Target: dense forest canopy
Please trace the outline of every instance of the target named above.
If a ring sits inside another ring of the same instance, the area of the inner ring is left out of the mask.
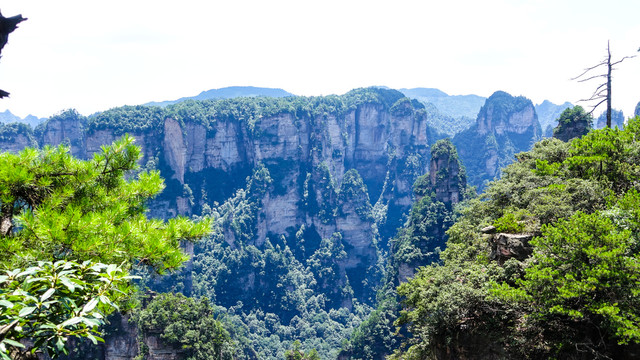
[[[398,323],[408,325],[412,336],[393,357],[405,359],[473,357],[482,358],[618,358],[635,353],[639,342],[640,276],[637,266],[640,254],[638,246],[639,207],[637,183],[640,175],[640,118],[629,120],[624,130],[607,128],[590,132],[583,137],[566,143],[551,138],[537,143],[531,151],[518,154],[518,161],[504,169],[502,178],[492,183],[481,197],[470,201],[461,216],[448,232],[447,248],[441,255],[441,263],[422,268],[416,277],[398,288],[406,306]]]

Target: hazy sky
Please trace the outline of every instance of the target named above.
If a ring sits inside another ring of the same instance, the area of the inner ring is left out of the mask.
[[[614,58],[636,54],[640,44],[640,0],[565,1],[561,0],[457,0],[389,1],[321,0],[267,1],[119,0],[103,1],[71,0],[3,0],[0,9],[5,16],[20,14],[28,18],[11,36],[0,62],[0,88],[11,92],[11,99],[0,100],[0,111],[7,109],[22,117],[30,113],[44,118],[67,108],[74,108],[86,115],[113,107],[191,96],[208,89],[239,85],[278,87],[299,95],[341,94],[353,88],[375,85],[385,85],[393,88],[434,87],[451,94],[473,94],[488,96],[498,89],[528,97],[536,104],[548,99],[556,103],[573,102],[590,95],[598,83],[579,84],[569,79],[604,58],[609,38]],[[640,98],[640,61],[639,57],[623,62],[614,74],[613,105],[630,115]]]

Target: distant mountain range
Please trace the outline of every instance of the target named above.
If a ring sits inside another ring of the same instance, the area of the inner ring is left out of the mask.
[[[450,95],[438,89],[432,88],[414,88],[410,89],[399,89],[405,96],[433,104],[441,113],[458,119],[462,117],[466,117],[475,120],[480,109],[484,104],[487,98],[476,95]]]
[[[558,105],[554,104],[547,100],[544,100],[541,104],[535,105],[535,109],[543,132],[546,137],[552,136],[552,129],[557,126],[557,120],[560,115],[564,110],[568,108],[573,107],[573,104],[566,102],[564,104]]]
[[[39,118],[35,116],[30,114],[23,118],[13,114],[8,110],[3,111],[5,112],[0,112],[0,123],[6,124],[8,123],[12,123],[16,122],[29,124],[33,129],[38,125],[46,120],[45,118]]]
[[[410,89],[399,89],[405,96],[416,99],[423,102],[433,104],[441,116],[455,119],[456,125],[431,123],[431,125],[447,134],[452,135],[471,126],[474,123],[481,108],[485,104],[486,98],[478,95],[450,95],[438,89],[432,88],[414,88]],[[544,131],[549,127],[554,128],[557,124],[556,120],[565,109],[574,106],[568,102],[558,105],[546,100],[539,104],[534,106],[541,127],[545,136],[552,136]]]
[[[246,86],[233,86],[217,89],[213,89],[201,92],[200,94],[190,97],[183,97],[176,100],[172,100],[156,102],[150,102],[142,105],[153,106],[158,106],[162,107],[188,100],[227,99],[225,98],[246,97],[257,97],[261,96],[270,97],[280,97],[295,96],[295,95],[279,88],[269,88]]]
[[[471,94],[467,95],[450,95],[438,89],[432,88],[414,88],[408,89],[404,88],[399,91],[408,97],[423,102],[426,106],[429,125],[446,135],[451,136],[469,127],[474,123],[481,108],[486,101],[485,97]],[[287,97],[296,95],[279,88],[271,88],[247,86],[233,86],[203,91],[198,95],[171,100],[149,102],[142,105],[163,107],[187,100],[223,99],[239,97]],[[534,106],[543,131],[556,126],[555,121],[564,109],[573,105],[567,102],[561,105],[556,105],[546,100],[538,105]],[[0,123],[20,122],[29,124],[34,128],[46,119],[29,115],[22,119],[8,111],[0,112]],[[381,88],[390,89],[381,85]]]

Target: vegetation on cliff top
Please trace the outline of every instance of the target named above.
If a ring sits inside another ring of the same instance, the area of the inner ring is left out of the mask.
[[[194,122],[204,125],[210,132],[217,121],[236,121],[247,124],[251,130],[260,119],[282,114],[290,114],[297,118],[314,118],[319,116],[332,115],[340,117],[362,104],[378,104],[390,110],[396,102],[404,98],[403,94],[394,90],[371,88],[363,88],[353,90],[341,96],[334,95],[317,97],[306,97],[296,96],[276,98],[268,97],[242,97],[227,99],[203,100],[188,100],[162,108],[153,106],[125,106],[112,109],[90,116],[87,125],[90,133],[99,130],[110,129],[116,135],[154,130],[162,132],[165,119],[170,117],[180,122]]]
[[[448,232],[447,249],[441,253],[441,263],[422,267],[416,277],[398,289],[406,307],[398,323],[408,325],[411,336],[393,358],[421,359],[429,356],[455,358],[472,352],[477,357],[520,358],[545,358],[618,357],[633,345],[640,343],[640,291],[638,229],[640,225],[640,197],[637,186],[640,173],[640,118],[630,120],[625,129],[606,129],[593,131],[566,144],[552,138],[541,141],[529,152],[518,154],[518,161],[504,169],[502,178],[492,183],[480,198],[472,201]],[[491,257],[491,235],[484,235],[478,230],[507,218],[522,224],[517,230],[531,234],[532,257],[523,259],[511,258],[501,265]]]

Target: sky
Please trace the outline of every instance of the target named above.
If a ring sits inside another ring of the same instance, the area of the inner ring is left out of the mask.
[[[11,93],[11,98],[0,100],[0,111],[9,110],[19,116],[48,117],[71,107],[86,115],[124,105],[132,105],[196,95],[201,91],[230,86],[253,86],[281,88],[295,94],[309,96],[345,93],[354,88],[378,85],[399,88],[427,87],[439,89],[451,95],[475,94],[487,97],[498,90],[529,97],[536,105],[547,99],[557,104],[589,97],[600,81],[579,83],[570,79],[604,59],[609,39],[614,60],[627,56],[640,55],[640,1],[634,0],[449,0],[395,1],[359,0],[225,0],[194,1],[133,0],[90,1],[83,0],[2,0],[0,9],[5,17],[20,14],[28,18],[10,37],[0,59],[0,88]],[[622,62],[613,73],[613,107],[631,115],[640,98],[640,60],[640,56]]]

